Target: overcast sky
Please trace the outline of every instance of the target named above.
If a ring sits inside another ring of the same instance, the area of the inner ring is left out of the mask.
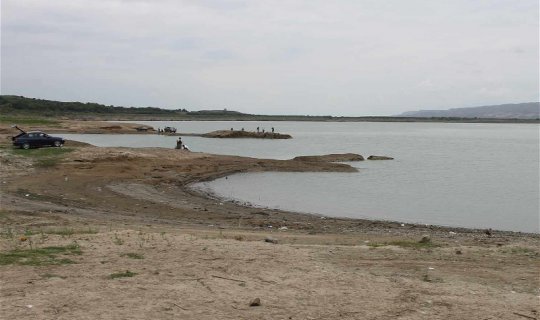
[[[1,0],[1,93],[66,101],[87,101],[126,106],[151,106],[195,110],[213,108],[225,108],[251,113],[270,114],[359,115],[390,115],[416,109],[436,109],[531,101],[539,101],[539,0],[437,0],[354,0],[346,1],[310,0],[285,1],[199,0],[188,1],[168,0]]]

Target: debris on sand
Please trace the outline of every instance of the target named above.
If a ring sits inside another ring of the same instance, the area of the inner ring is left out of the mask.
[[[250,307],[261,306],[261,303],[260,298],[256,298],[252,300],[249,305]]]
[[[263,240],[266,242],[276,244],[278,243],[278,240],[272,237],[268,236]]]
[[[431,243],[431,239],[429,235],[424,235],[419,242],[419,243],[428,244],[426,243]]]

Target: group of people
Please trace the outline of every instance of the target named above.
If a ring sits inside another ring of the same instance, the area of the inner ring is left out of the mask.
[[[261,132],[260,127],[257,127],[257,133],[260,133]],[[274,127],[271,127],[271,132],[274,133],[275,131]],[[265,129],[263,127],[262,132],[263,133],[265,133]]]
[[[256,128],[257,133],[265,133],[265,129],[263,127],[262,132],[260,127],[258,127]],[[275,131],[274,127],[271,127],[271,132],[274,133]],[[234,131],[234,128],[230,128],[231,131]],[[241,128],[241,131],[245,131],[244,128]]]
[[[162,129],[158,127],[157,132],[157,134],[172,133],[176,133],[176,128],[172,127],[166,127],[163,129]]]
[[[188,146],[182,143],[181,137],[179,137],[176,143],[176,145],[175,149],[184,150],[189,150]],[[257,133],[265,133],[265,129],[263,127],[262,132],[260,127],[256,127]],[[166,131],[159,128],[158,129],[158,134],[165,132]],[[271,127],[271,132],[274,133],[275,131],[274,127]],[[244,128],[242,128],[241,131],[244,131]],[[231,128],[231,131],[233,131],[233,128]]]

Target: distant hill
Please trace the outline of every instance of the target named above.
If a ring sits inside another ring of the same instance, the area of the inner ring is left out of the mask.
[[[463,118],[503,119],[536,119],[540,118],[540,102],[529,102],[527,103],[507,104],[486,106],[463,108],[456,108],[445,110],[425,110],[405,112],[397,116],[404,117],[440,117]]]
[[[533,115],[529,117],[517,117],[513,114],[506,113],[501,117],[492,117],[493,113],[489,114],[486,118],[480,118],[486,116],[466,115],[451,116],[439,115],[424,115],[418,116],[408,112],[404,115],[391,117],[383,116],[368,116],[350,117],[338,116],[282,115],[260,115],[243,113],[227,109],[213,110],[188,111],[184,107],[172,110],[153,107],[128,107],[105,105],[96,103],[66,102],[32,98],[12,95],[0,95],[0,123],[19,121],[23,119],[60,119],[95,120],[156,120],[211,121],[215,120],[226,121],[326,121],[349,122],[353,121],[372,122],[448,122],[499,123],[503,122],[520,123],[539,123],[538,114],[538,103],[531,103],[536,106],[536,112],[528,112]],[[514,113],[518,109],[513,109]]]
[[[152,107],[131,107],[109,106],[96,103],[67,102],[30,98],[21,96],[7,95],[0,95],[0,111],[5,114],[10,112],[15,113],[33,113],[37,115],[52,116],[75,114],[162,114],[171,115],[177,113],[187,113],[186,109],[171,110]]]
[[[184,108],[172,110],[153,107],[128,107],[105,105],[96,103],[66,102],[40,99],[11,95],[0,95],[0,111],[4,114],[32,114],[38,116],[70,116],[77,115],[81,116],[88,115],[102,116],[111,115],[152,116],[158,116],[171,118],[186,117],[194,117],[217,116],[226,117],[247,115],[237,111],[233,111],[225,109],[217,110],[212,110],[188,111]]]
[[[206,110],[194,111],[190,112],[190,114],[207,115],[244,115],[246,114],[236,111],[232,111],[225,109],[221,110]]]

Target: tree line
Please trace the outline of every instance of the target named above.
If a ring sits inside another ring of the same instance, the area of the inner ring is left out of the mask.
[[[33,113],[37,115],[54,115],[79,113],[94,114],[135,114],[172,115],[189,113],[185,108],[173,110],[157,108],[158,107],[126,107],[100,104],[96,103],[66,102],[48,100],[9,95],[0,95],[0,111],[2,114],[13,113]]]

